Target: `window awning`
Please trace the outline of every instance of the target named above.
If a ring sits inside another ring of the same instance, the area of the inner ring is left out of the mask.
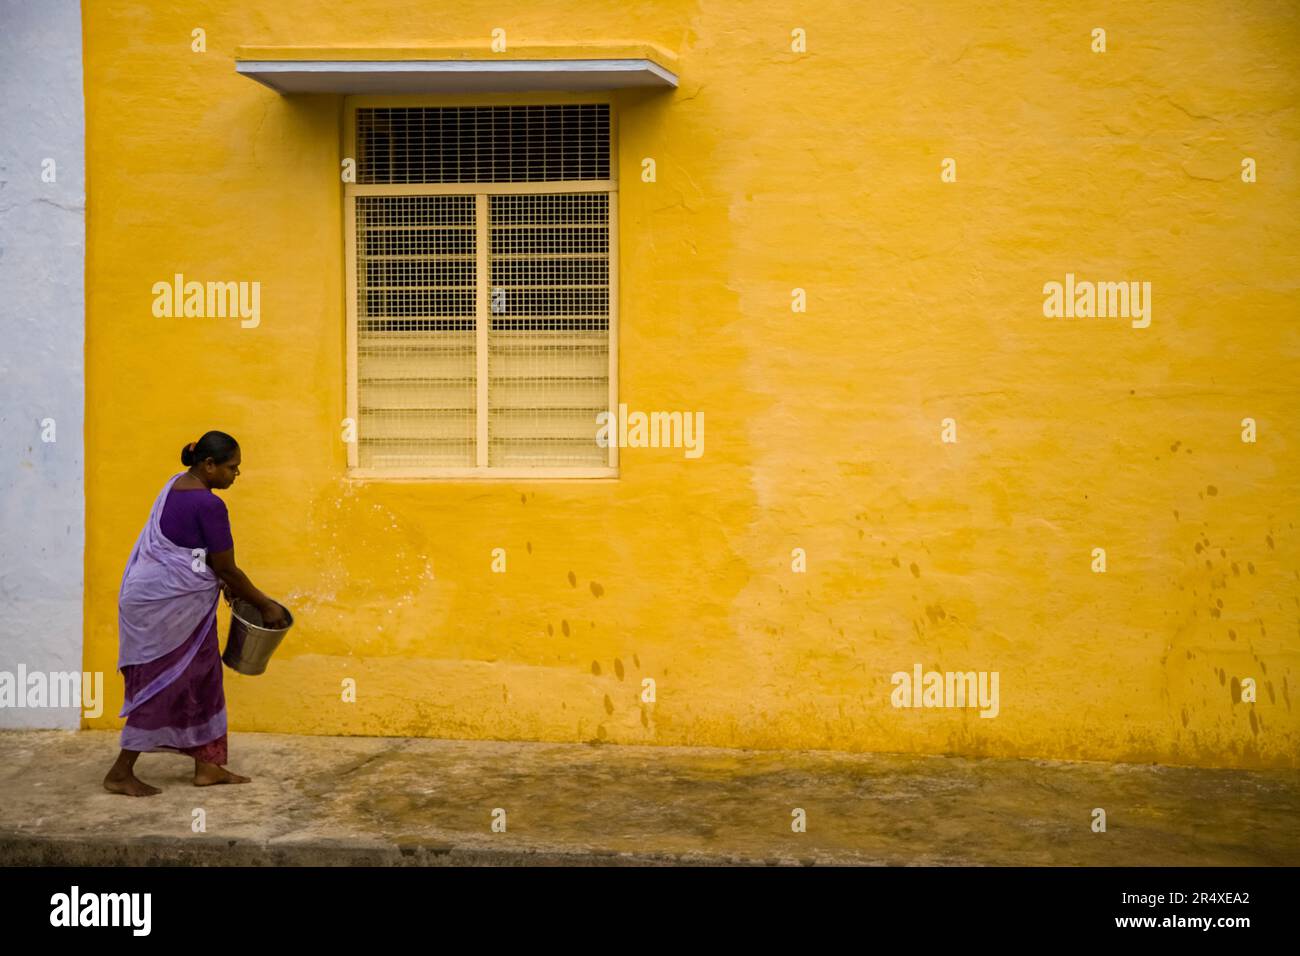
[[[239,47],[236,52],[236,71],[282,94],[313,93],[360,94],[555,91],[587,91],[632,88],[675,88],[678,82],[676,56],[660,47],[645,43],[509,46],[507,52],[492,55],[483,47]]]

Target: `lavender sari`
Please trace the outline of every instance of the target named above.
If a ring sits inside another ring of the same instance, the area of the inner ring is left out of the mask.
[[[166,538],[159,524],[172,487],[183,473],[176,474],[164,486],[127,562],[119,599],[119,669],[124,675],[127,695],[120,716],[128,717],[120,740],[123,749],[139,751],[167,750],[188,753],[212,763],[225,764],[226,714],[216,633],[216,614],[221,582],[199,554]]]

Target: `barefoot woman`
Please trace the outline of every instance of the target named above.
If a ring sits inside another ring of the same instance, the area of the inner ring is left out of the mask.
[[[231,435],[211,430],[182,450],[181,460],[190,470],[172,477],[162,490],[126,566],[119,600],[120,668],[124,678],[126,723],[121,736],[122,751],[103,782],[108,791],[144,797],[161,791],[137,779],[132,770],[140,752],[168,751],[189,755],[195,760],[194,785],[245,783],[249,779],[223,769],[227,759],[226,712],[215,615],[220,590],[258,606],[268,627],[284,621],[284,611],[257,588],[236,565],[226,505],[212,490],[229,488],[239,473],[240,449]]]

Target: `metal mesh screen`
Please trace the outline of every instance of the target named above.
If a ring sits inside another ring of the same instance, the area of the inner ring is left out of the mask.
[[[364,467],[474,466],[476,455],[476,201],[473,195],[437,196],[361,196],[356,199],[358,465]]]
[[[356,112],[358,182],[362,184],[404,184],[602,180],[610,178],[610,116],[608,103],[485,107],[439,107],[359,108]]]
[[[450,476],[557,469],[557,474],[604,475],[614,454],[596,444],[597,413],[610,409],[613,266],[611,151],[610,105],[599,104],[457,107],[360,107],[355,112],[357,183],[347,185],[355,215],[355,311],[354,361],[357,442],[349,462],[358,469]]]
[[[490,297],[488,419],[489,467],[605,466],[609,451],[596,445],[596,413],[609,407],[610,246],[609,195],[605,193],[491,195],[489,218]]]

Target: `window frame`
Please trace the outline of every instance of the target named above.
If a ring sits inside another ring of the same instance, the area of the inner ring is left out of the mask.
[[[618,225],[618,129],[616,103],[609,93],[546,93],[473,94],[430,96],[425,94],[357,95],[343,97],[342,157],[356,159],[356,112],[358,108],[541,105],[597,103],[610,107],[610,178],[606,180],[553,181],[535,183],[365,184],[341,182],[344,269],[346,417],[353,423],[354,440],[345,443],[347,451],[346,478],[370,480],[605,480],[616,479],[621,475],[615,422],[611,423],[608,465],[596,467],[492,467],[485,464],[488,452],[488,332],[491,315],[489,309],[489,227],[486,210],[491,195],[595,192],[608,194],[609,256],[608,411],[616,416],[618,407],[619,232]],[[358,349],[356,199],[363,196],[451,195],[476,195],[476,388],[476,465],[471,467],[425,467],[363,468],[359,466]]]

